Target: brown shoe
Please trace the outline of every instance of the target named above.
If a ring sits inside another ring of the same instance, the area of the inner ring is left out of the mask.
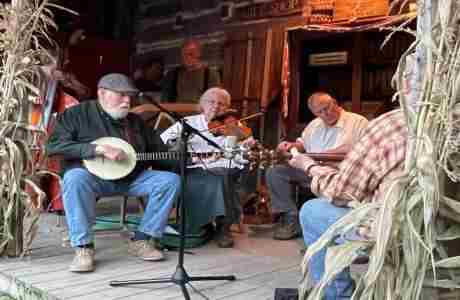
[[[220,225],[222,226],[218,226],[215,237],[215,240],[219,248],[232,248],[234,245],[234,241],[230,231],[230,226],[228,225]]]
[[[158,261],[166,259],[163,253],[163,252],[155,248],[153,241],[143,240],[139,240],[135,241],[131,240],[128,243],[128,252],[132,255],[136,256],[144,260],[149,261]]]
[[[94,262],[95,250],[92,248],[76,248],[76,252],[73,260],[70,266],[69,267],[69,271],[74,272],[90,272],[94,271]]]
[[[296,238],[301,236],[301,231],[298,219],[298,216],[294,216],[282,215],[281,218],[281,223],[279,227],[275,229],[273,236],[274,239],[279,240],[288,240]]]

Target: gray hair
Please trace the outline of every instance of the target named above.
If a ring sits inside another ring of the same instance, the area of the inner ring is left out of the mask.
[[[208,101],[211,99],[223,99],[229,107],[231,104],[231,97],[228,91],[222,88],[218,87],[212,87],[207,90],[201,95],[199,103],[202,108],[206,103]]]

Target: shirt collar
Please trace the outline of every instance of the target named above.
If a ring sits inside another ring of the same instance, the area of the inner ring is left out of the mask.
[[[334,127],[343,128],[345,127],[345,110],[343,109],[340,110],[340,115],[338,120],[336,124],[335,123]]]
[[[343,129],[345,126],[345,115],[346,111],[342,108],[341,107],[340,115],[338,120],[335,125],[331,126],[328,126],[323,120],[319,118],[324,127],[335,128],[339,128]]]

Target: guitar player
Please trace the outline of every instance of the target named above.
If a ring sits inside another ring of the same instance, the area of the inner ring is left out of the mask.
[[[70,267],[70,272],[89,272],[95,269],[95,252],[92,226],[95,220],[96,198],[118,194],[123,194],[134,197],[148,196],[149,200],[140,224],[133,237],[128,243],[128,253],[146,261],[155,261],[164,259],[164,254],[153,246],[152,239],[161,237],[166,226],[169,214],[180,190],[180,178],[175,173],[157,170],[161,166],[157,164],[153,166],[153,170],[147,170],[148,165],[139,162],[132,172],[119,180],[106,180],[92,174],[83,165],[81,161],[101,156],[108,160],[122,161],[128,156],[121,148],[108,145],[97,145],[92,142],[102,137],[114,137],[124,140],[133,146],[136,152],[144,152],[167,151],[167,148],[155,132],[146,128],[142,119],[137,115],[129,112],[132,98],[138,94],[138,90],[126,75],[114,73],[104,76],[98,81],[97,101],[85,101],[64,111],[58,118],[55,129],[49,138],[46,149],[48,156],[57,155],[63,157],[63,193],[64,207],[71,246],[75,248],[75,255]],[[167,161],[161,161],[164,167],[168,167]]]
[[[308,124],[298,139],[294,142],[283,141],[278,145],[277,150],[281,152],[291,152],[294,147],[299,152],[341,154],[345,155],[353,144],[358,141],[368,122],[367,119],[360,115],[346,111],[338,105],[337,101],[327,93],[323,92],[314,92],[307,100],[307,105],[316,118]],[[266,172],[266,183],[270,194],[273,212],[280,214],[279,223],[274,232],[273,238],[279,240],[287,240],[299,237],[301,232],[299,224],[297,206],[291,192],[292,186],[292,182],[296,182],[308,189],[309,181],[304,172],[287,165],[278,164],[270,168]]]

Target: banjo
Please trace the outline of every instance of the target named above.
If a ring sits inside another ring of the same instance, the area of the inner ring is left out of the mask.
[[[123,150],[126,154],[127,158],[123,160],[117,161],[108,159],[102,156],[97,156],[93,158],[83,160],[84,165],[90,173],[97,176],[102,179],[107,180],[114,180],[122,178],[128,175],[135,168],[137,161],[149,161],[160,160],[179,159],[182,153],[178,152],[159,152],[137,153],[131,144],[121,139],[114,137],[102,137],[92,142],[92,144],[99,145],[106,145]],[[201,159],[226,157],[227,153],[225,152],[187,152],[188,157]],[[234,154],[232,150],[230,155]]]

